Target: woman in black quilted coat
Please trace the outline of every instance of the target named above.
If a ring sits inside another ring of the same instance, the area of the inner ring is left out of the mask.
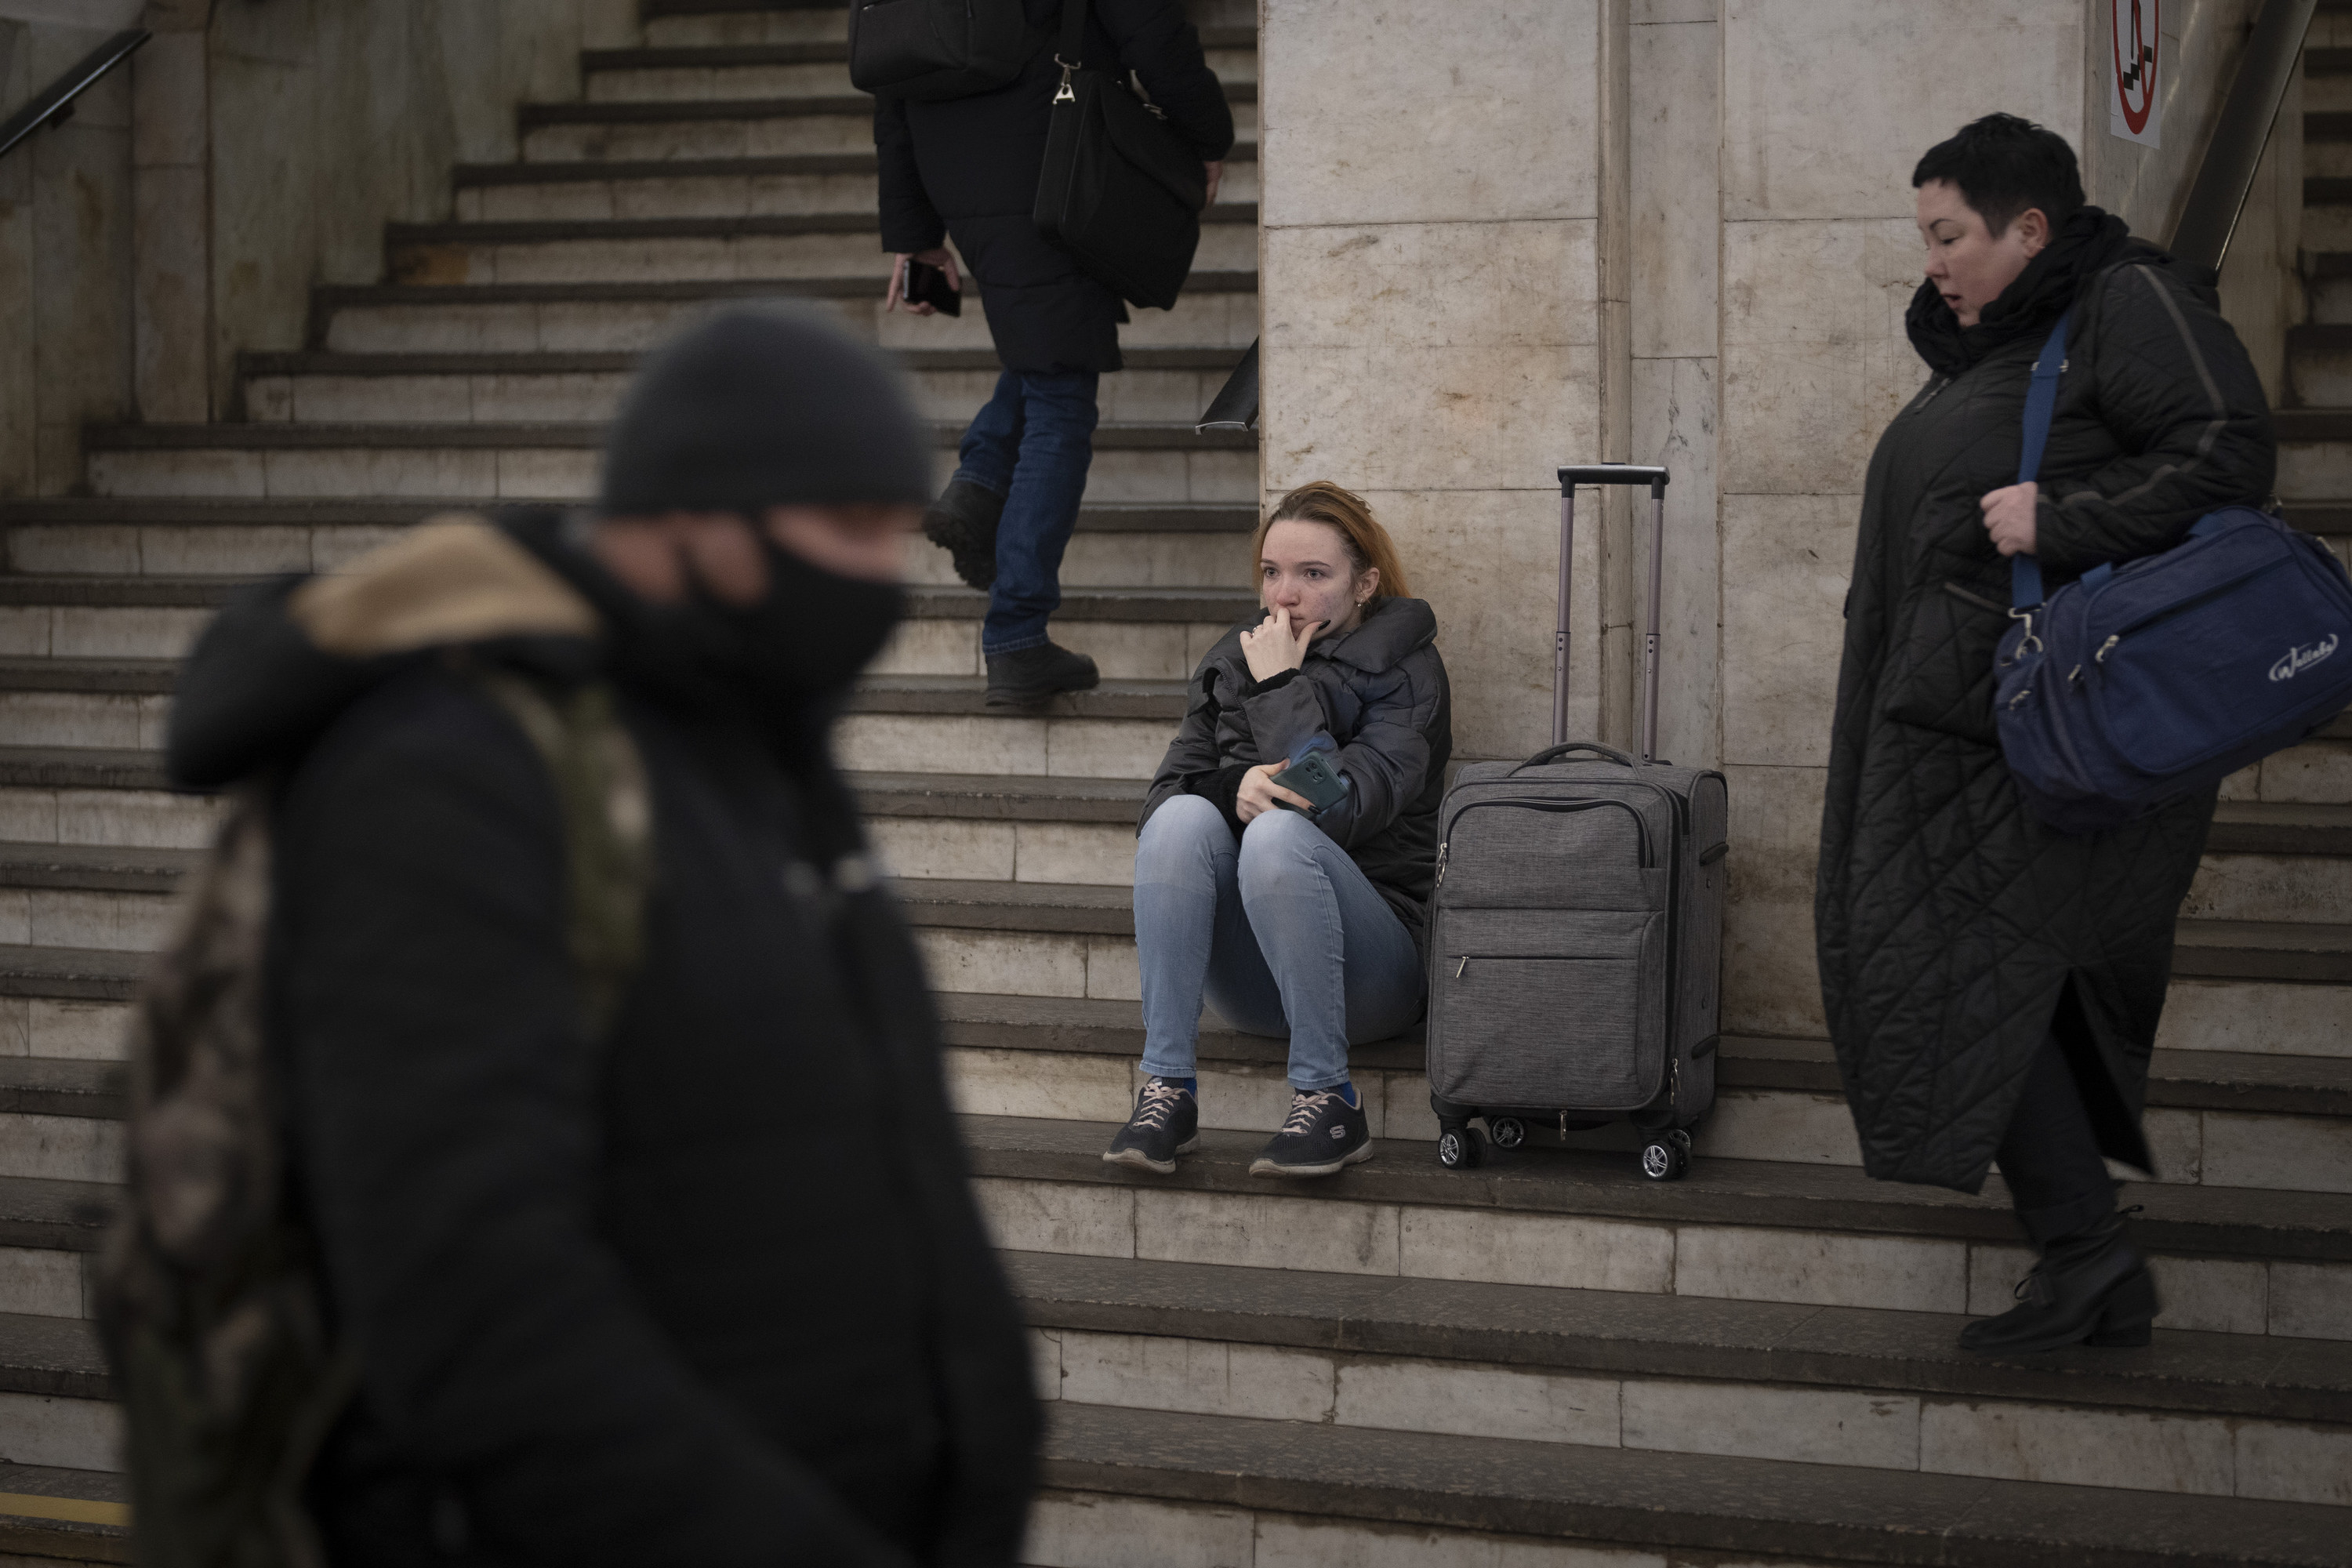
[[[2084,199],[2073,152],[2054,132],[1996,114],[1930,151],[1914,173],[1928,274],[1907,312],[1908,335],[1933,374],[1882,436],[1866,479],[1841,670],[1817,889],[1819,961],[1831,1031],[1870,1175],[1979,1191],[1995,1158],[2040,1258],[2011,1312],[1968,1327],[1964,1345],[2005,1352],[2145,1342],[2158,1305],[2144,1259],[2126,1237],[2102,1154],[2147,1171],[2152,1161],[2139,1125],[2149,1057],[2168,981],[2177,911],[2195,873],[2214,805],[2210,790],[2107,834],[2064,837],[2027,815],[1998,746],[1990,708],[1995,648],[2009,622],[2011,553],[2032,552],[2053,588],[2098,563],[2167,549],[2209,510],[2266,498],[2274,474],[2274,443],[2259,378],[2206,285]],[[2015,485],[2029,370],[2055,320],[2071,303],[2075,313],[2039,487]]]

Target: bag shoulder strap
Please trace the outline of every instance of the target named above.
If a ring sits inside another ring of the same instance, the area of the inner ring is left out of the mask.
[[[2035,482],[2052,426],[2060,376],[2066,365],[2066,346],[2072,314],[2072,307],[2061,313],[2032,367],[2023,414],[2023,432],[2017,483]],[[2021,552],[2011,557],[2012,610],[2031,610],[2043,604],[2045,596],[2038,563],[2032,555]]]
[[[1088,13],[1088,0],[1064,0],[1061,32],[1057,60],[1066,69],[1083,68],[1084,37]]]
[[[567,862],[567,946],[581,983],[592,1035],[601,1042],[614,1023],[625,991],[643,962],[645,903],[652,883],[651,799],[641,757],[617,713],[611,687],[596,682],[562,691],[508,669],[478,670],[475,679],[487,696],[514,719],[549,769],[561,811]]]

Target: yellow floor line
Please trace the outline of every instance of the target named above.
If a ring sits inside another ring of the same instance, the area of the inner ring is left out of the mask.
[[[116,1502],[53,1497],[31,1494],[0,1493],[0,1515],[128,1527],[131,1520],[129,1505]]]

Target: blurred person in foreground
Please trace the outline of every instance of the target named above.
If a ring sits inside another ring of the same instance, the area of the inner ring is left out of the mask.
[[[2070,837],[2027,811],[2001,752],[1991,706],[1997,646],[2011,624],[2011,557],[2032,555],[2051,589],[2097,565],[2171,548],[2206,511],[2266,498],[2275,468],[2272,426],[2253,364],[2216,306],[2210,278],[2130,235],[2122,219],[2085,203],[2074,151],[2053,132],[2000,113],[1973,122],[1922,156],[1912,179],[1927,275],[1907,310],[1908,336],[1931,374],[1882,435],[1867,472],[1846,620],[1822,837],[1815,923],[1829,1026],[1870,1175],[1977,1192],[1996,1158],[2019,1221],[2040,1256],[2009,1310],[1965,1328],[1962,1346],[1992,1354],[2147,1343],[2158,1304],[2147,1261],[2128,1234],[2105,1160],[2153,1171],[2141,1116],[2180,905],[2196,872],[2216,800],[2210,788],[2111,831]],[[2017,483],[2028,382],[2055,321],[2074,310],[2039,480]]]
[[[960,578],[991,595],[982,634],[988,705],[1023,707],[1098,683],[1095,661],[1051,642],[1047,624],[1061,600],[1057,574],[1087,486],[1100,374],[1122,368],[1118,327],[1129,319],[1118,292],[1083,271],[1073,256],[1041,235],[1033,218],[1060,69],[1049,40],[1006,87],[940,102],[877,98],[875,122],[883,247],[897,253],[885,307],[930,316],[934,306],[903,299],[909,259],[941,268],[960,292],[962,277],[944,241],[950,235],[983,301],[988,329],[1003,369],[992,396],[963,434],[956,472],[923,521],[928,538],[950,552]],[[1093,0],[1086,20],[1084,61],[1133,72],[1155,105],[1204,161],[1206,204],[1213,205],[1234,135],[1231,108],[1180,0]],[[1059,40],[1061,0],[1024,0],[1028,20]]]
[[[926,432],[895,372],[834,326],[786,307],[744,307],[694,328],[646,364],[614,426],[597,510],[436,521],[335,576],[284,582],[231,609],[201,643],[183,683],[170,746],[178,779],[205,785],[278,769],[268,1001],[284,1096],[289,1187],[314,1238],[327,1319],[358,1357],[358,1387],[320,1456],[304,1500],[336,1564],[1006,1565],[1014,1561],[1039,1429],[1019,1322],[970,1194],[922,971],[896,906],[877,882],[826,734],[845,691],[902,614],[902,553],[929,493]],[[567,881],[585,875],[547,763],[478,677],[510,671],[562,690],[601,682],[640,762],[651,821],[640,952],[600,1029],[567,942]]]

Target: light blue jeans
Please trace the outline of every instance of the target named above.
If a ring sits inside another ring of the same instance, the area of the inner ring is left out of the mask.
[[[1143,1070],[1164,1078],[1192,1078],[1202,1003],[1243,1033],[1289,1038],[1288,1080],[1298,1090],[1326,1090],[1349,1081],[1348,1047],[1390,1037],[1415,1023],[1422,1012],[1426,980],[1412,935],[1348,854],[1303,815],[1277,808],[1253,819],[1237,843],[1220,810],[1205,798],[1181,795],[1164,801],[1142,828],[1136,857],[1134,906],[1146,1034]]]

